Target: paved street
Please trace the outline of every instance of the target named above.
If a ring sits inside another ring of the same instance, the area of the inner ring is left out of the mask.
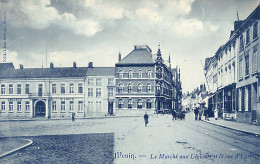
[[[251,163],[259,163],[260,157],[260,143],[259,136],[250,135],[217,126],[200,121],[193,121],[193,113],[189,113],[185,120],[177,120],[172,121],[170,115],[158,115],[150,116],[148,127],[144,127],[144,121],[142,117],[105,118],[103,119],[83,119],[72,122],[69,120],[28,121],[1,122],[1,136],[6,137],[26,138],[34,141],[33,145],[27,148],[10,155],[0,160],[1,163],[44,163],[113,163],[150,163]]]

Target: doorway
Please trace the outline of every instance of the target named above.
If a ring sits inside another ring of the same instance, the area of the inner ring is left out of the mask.
[[[35,117],[45,117],[46,111],[45,102],[43,101],[38,101],[35,106]]]

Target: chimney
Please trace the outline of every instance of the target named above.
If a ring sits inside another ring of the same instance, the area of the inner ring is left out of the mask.
[[[88,66],[89,68],[93,68],[93,62],[89,62]]]
[[[76,62],[74,60],[73,65],[74,70],[76,67]]]
[[[19,65],[21,70],[23,69],[23,65],[21,64]]]
[[[122,61],[121,60],[121,53],[119,52],[118,58],[118,62]]]
[[[53,69],[54,67],[54,65],[51,61],[50,66],[50,68]]]

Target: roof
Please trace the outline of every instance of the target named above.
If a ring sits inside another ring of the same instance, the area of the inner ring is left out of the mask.
[[[135,46],[135,49],[131,52],[125,57],[120,61],[116,64],[153,64],[155,63],[153,59],[151,50],[148,46],[144,47],[140,46],[140,47]]]
[[[53,78],[72,77],[85,77],[88,69],[88,67],[79,67],[75,68],[71,67],[59,67],[57,68],[35,68],[17,69],[10,69],[3,71],[0,72],[0,77],[1,79],[14,78]]]
[[[4,70],[10,69],[14,69],[14,67],[13,63],[0,63],[0,72]]]
[[[88,76],[115,76],[115,67],[91,67],[93,68],[88,68],[87,75]]]

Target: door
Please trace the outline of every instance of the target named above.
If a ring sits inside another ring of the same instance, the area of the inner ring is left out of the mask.
[[[113,115],[113,102],[108,102],[108,113],[109,115]]]
[[[46,111],[45,103],[42,101],[38,101],[35,106],[35,116],[38,117],[45,117]]]

